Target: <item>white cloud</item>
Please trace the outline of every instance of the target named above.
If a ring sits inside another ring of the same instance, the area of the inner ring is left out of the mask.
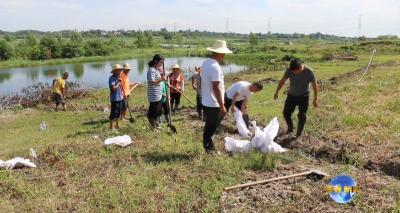
[[[385,34],[400,34],[400,1],[392,0],[302,0],[208,0],[135,0],[115,0],[111,1],[103,0],[19,0],[0,0],[0,17],[2,30],[38,29],[43,30],[81,29],[84,25],[86,29],[118,29],[122,28],[129,29],[158,29],[166,25],[172,31],[175,22],[178,29],[195,29],[217,31],[222,32],[226,31],[226,22],[229,17],[229,31],[248,33],[248,32],[267,32],[268,18],[271,17],[272,32],[294,32],[305,33],[320,32],[341,35],[352,36],[356,35],[359,14],[363,14],[363,34],[370,36]]]

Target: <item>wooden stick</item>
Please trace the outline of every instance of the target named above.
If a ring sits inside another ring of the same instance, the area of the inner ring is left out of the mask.
[[[183,92],[176,88],[171,85],[170,86],[170,87],[177,91],[183,96],[190,102],[194,105],[197,106],[196,102],[195,104],[192,100],[189,100],[191,99],[187,97]]]
[[[314,171],[310,171],[306,172],[290,175],[279,177],[269,179],[253,182],[243,184],[235,185],[237,186],[228,187],[224,188],[224,191],[229,191],[234,189],[243,188],[251,186],[263,184],[280,180],[284,180],[287,179],[301,176],[305,176],[310,174]]]
[[[135,83],[129,91],[130,92],[131,92],[141,84],[137,83],[136,84]]]

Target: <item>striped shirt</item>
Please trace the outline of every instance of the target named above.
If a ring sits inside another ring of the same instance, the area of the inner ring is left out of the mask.
[[[147,72],[147,83],[148,88],[147,93],[149,103],[150,102],[156,102],[161,100],[162,96],[162,90],[161,85],[160,83],[155,85],[153,85],[152,81],[157,81],[161,79],[161,76],[159,72],[155,68],[151,67],[150,67]]]

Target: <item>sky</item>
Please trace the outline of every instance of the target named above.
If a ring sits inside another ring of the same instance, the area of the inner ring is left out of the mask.
[[[400,0],[394,0],[95,0],[0,0],[0,30],[9,31],[24,30],[28,29],[46,31],[71,30],[86,30],[93,29],[114,30],[120,29],[133,30],[157,30],[165,26],[169,31],[184,29],[215,31],[215,32],[264,33],[270,31],[274,33],[313,33],[318,32],[343,36],[358,36],[360,19],[361,16],[361,35],[372,37],[391,34],[400,36]]]

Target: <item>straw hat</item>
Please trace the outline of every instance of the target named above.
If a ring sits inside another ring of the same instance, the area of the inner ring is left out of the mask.
[[[227,48],[227,46],[226,41],[222,40],[216,40],[216,41],[213,46],[214,47],[209,47],[206,49],[212,52],[223,54],[228,54],[233,52]]]
[[[180,69],[180,66],[178,64],[174,64],[172,67],[172,69]]]
[[[122,70],[123,69],[120,64],[114,64],[111,72],[112,73],[117,70]]]
[[[126,63],[123,65],[123,69],[126,70],[131,70],[130,64]]]

